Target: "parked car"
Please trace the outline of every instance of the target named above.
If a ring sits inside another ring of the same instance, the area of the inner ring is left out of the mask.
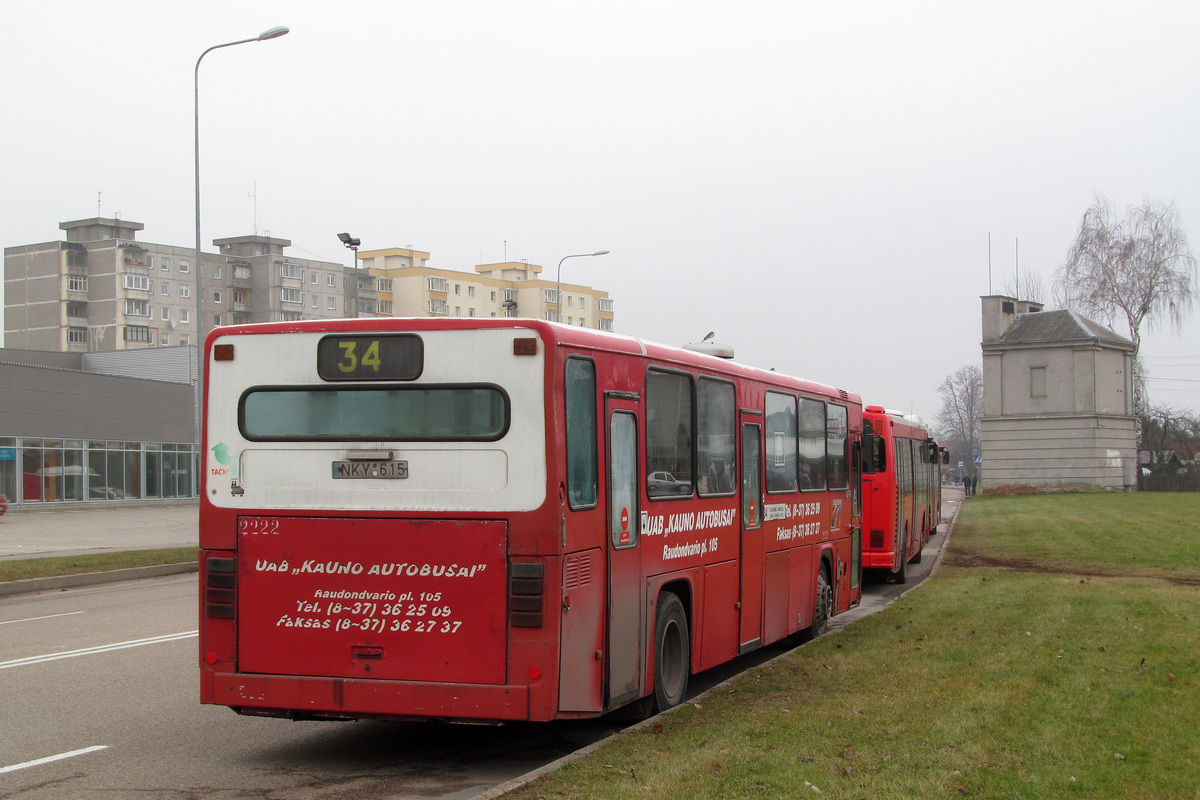
[[[89,497],[93,499],[123,499],[125,496],[123,491],[119,489],[102,485],[92,484],[89,487]]]
[[[668,472],[659,471],[650,473],[648,477],[647,489],[650,496],[675,495],[691,494],[692,490],[692,482],[680,480]]]
[[[100,475],[96,470],[77,465],[44,467],[31,474],[26,472],[25,498],[29,500],[40,500],[48,497],[61,500],[83,500],[83,479],[86,471],[88,479],[88,499],[121,499],[125,496],[121,490],[105,486]]]
[[[5,494],[0,494],[0,516],[3,516],[6,512],[8,508],[8,503],[7,498]]]

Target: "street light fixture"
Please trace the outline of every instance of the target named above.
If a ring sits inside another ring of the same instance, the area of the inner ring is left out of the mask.
[[[590,253],[567,255],[562,258],[558,264],[556,280],[557,321],[562,322],[561,308],[562,304],[561,287],[561,268],[564,261],[570,258],[604,256],[611,252],[607,250],[601,250]]]
[[[199,101],[199,68],[204,57],[213,50],[256,41],[265,41],[286,35],[291,30],[285,26],[277,26],[265,30],[256,37],[233,41],[212,46],[202,52],[196,62],[194,73],[195,167],[195,297],[196,332],[195,343],[197,357],[197,365],[195,391],[195,431],[197,450],[197,466],[203,466],[203,459],[199,449],[201,445],[201,412],[203,377],[203,340],[201,266],[202,258],[200,194]],[[196,485],[199,486],[199,475],[195,474]]]
[[[359,317],[358,267],[357,260],[357,250],[361,244],[361,240],[351,236],[347,233],[339,233],[338,238],[347,248],[352,250],[354,255],[354,269],[352,276],[354,287],[354,319]]]

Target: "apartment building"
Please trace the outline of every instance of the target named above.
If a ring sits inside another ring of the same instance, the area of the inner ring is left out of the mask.
[[[285,256],[282,250],[292,244],[289,240],[256,235],[213,240],[221,255],[210,265],[206,254],[204,277],[206,327],[227,324],[308,319],[341,318],[349,315],[345,297],[348,268],[340,264]],[[370,298],[374,296],[373,285],[361,291]]]
[[[112,217],[60,222],[66,240],[7,247],[4,251],[5,308],[5,342],[8,347],[30,350],[80,352],[139,349],[190,344],[197,341],[195,251],[193,247],[142,242],[136,239],[144,224]],[[255,235],[214,240],[218,253],[202,253],[201,303],[203,331],[222,324],[320,318],[346,317],[345,290],[348,268],[341,264],[284,256],[290,240]]]
[[[524,262],[510,262],[476,265],[475,274],[427,267],[428,253],[405,248],[362,251],[359,256],[363,267],[376,279],[378,314],[390,316],[528,317],[565,322],[569,324],[603,330],[613,330],[613,302],[606,292],[575,283],[563,283],[561,305],[555,280],[543,279],[541,266]]]
[[[357,270],[338,263],[296,258],[284,253],[291,241],[262,234],[212,240],[218,252],[202,254],[200,297],[202,334],[217,325],[351,317],[396,316],[533,317],[604,330],[613,330],[613,302],[606,292],[575,283],[563,283],[560,304],[555,281],[544,279],[542,267],[522,261],[477,265],[473,273],[428,267],[429,253],[409,248],[392,248],[360,252]],[[82,353],[189,345],[197,342],[195,247],[142,242],[136,237],[145,225],[128,220],[98,217],[59,223],[66,239],[4,248],[5,345],[15,349]]]

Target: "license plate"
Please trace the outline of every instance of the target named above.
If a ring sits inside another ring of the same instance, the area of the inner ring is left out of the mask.
[[[408,463],[405,459],[398,461],[332,461],[332,478],[337,479],[406,479],[408,475]]]

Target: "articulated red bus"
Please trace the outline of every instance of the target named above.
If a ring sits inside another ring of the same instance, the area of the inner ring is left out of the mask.
[[[596,716],[633,703],[643,712],[682,702],[690,675],[792,634],[820,634],[831,617],[860,599],[862,407],[853,394],[707,355],[606,333],[528,319],[422,319],[293,322],[218,328],[206,338],[203,487],[200,512],[200,620],[201,700],[247,714],[301,718],[440,719],[466,721],[544,720]]]
[[[922,421],[917,417],[887,410],[879,406],[867,406],[864,411],[864,427],[876,435],[883,452],[877,454],[873,474],[864,475],[864,527],[868,532],[863,549],[863,568],[885,570],[898,583],[907,583],[907,564],[920,563],[922,549],[937,529],[940,516],[941,486],[939,465],[943,459],[941,451]]]

